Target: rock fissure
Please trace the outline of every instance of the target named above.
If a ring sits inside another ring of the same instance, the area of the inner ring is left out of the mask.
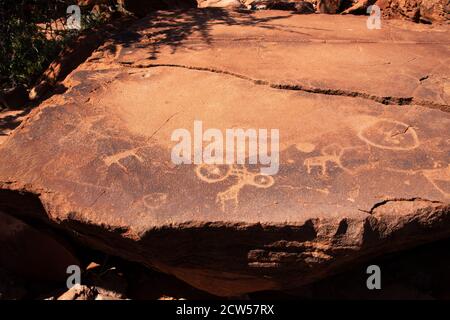
[[[362,92],[339,89],[335,89],[312,87],[299,84],[291,84],[273,83],[269,81],[260,79],[255,79],[248,76],[225,70],[208,67],[202,67],[178,64],[169,64],[165,63],[157,64],[135,64],[127,62],[120,62],[120,65],[133,68],[156,68],[160,67],[177,68],[222,74],[253,82],[256,85],[261,85],[268,86],[275,89],[296,91],[300,91],[317,94],[321,94],[335,96],[341,96],[366,99],[371,100],[386,105],[396,105],[400,106],[417,105],[434,109],[438,109],[445,112],[450,112],[450,105],[444,104],[440,104],[435,102],[417,99],[413,97],[405,97],[379,96]]]
[[[376,203],[368,210],[363,209],[359,208],[358,210],[372,215],[373,214],[375,213],[376,209],[389,203],[394,202],[414,202],[416,201],[433,203],[434,204],[442,204],[442,202],[441,201],[425,199],[419,197],[415,197],[413,198],[398,198],[386,199]]]

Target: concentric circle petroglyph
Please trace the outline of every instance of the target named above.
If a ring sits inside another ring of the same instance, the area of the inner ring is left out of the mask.
[[[197,166],[195,170],[198,177],[203,181],[209,183],[215,183],[227,179],[230,174],[231,168],[229,165],[204,164],[203,164],[201,164]]]
[[[232,210],[237,209],[239,202],[239,193],[244,186],[249,185],[258,188],[270,188],[275,182],[274,178],[270,175],[266,175],[249,171],[244,165],[215,165],[201,164],[196,167],[195,171],[197,176],[203,181],[209,183],[213,183],[225,180],[230,176],[233,176],[237,178],[236,182],[224,191],[218,193],[216,197],[216,201],[224,212],[226,211],[227,203],[231,203]]]
[[[358,134],[359,138],[370,145],[378,148],[390,150],[411,150],[417,148],[420,144],[418,136],[415,129],[404,123],[396,120],[386,119],[380,119],[361,130]]]
[[[151,193],[144,196],[143,199],[144,204],[147,208],[154,209],[155,209],[161,206],[166,203],[167,199],[167,195],[166,193],[154,192],[156,193]]]

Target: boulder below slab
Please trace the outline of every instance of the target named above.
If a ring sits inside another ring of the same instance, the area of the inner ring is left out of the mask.
[[[60,281],[64,282],[67,277],[66,269],[70,265],[78,265],[80,263],[73,253],[65,246],[50,236],[9,215],[0,212],[0,267],[8,271],[25,279],[37,282],[42,281]]]
[[[237,296],[248,292],[293,288],[322,279],[352,265],[371,258],[450,236],[450,120],[449,93],[444,79],[447,73],[448,35],[430,26],[390,25],[374,33],[366,28],[366,17],[341,16],[295,15],[280,11],[265,11],[252,14],[207,9],[193,12],[161,12],[143,19],[126,31],[135,35],[134,40],[115,38],[94,53],[90,60],[76,69],[66,81],[67,92],[48,100],[32,112],[29,116],[0,147],[0,207],[16,208],[21,214],[53,224],[91,247],[169,273],[198,288],[221,296]],[[280,129],[280,165],[278,173],[269,177],[259,175],[260,165],[237,166],[176,165],[171,161],[172,133],[180,127],[192,132],[194,120],[201,120],[205,128]],[[27,203],[19,199],[23,192],[42,204],[42,211],[24,210]]]
[[[26,296],[27,292],[24,281],[18,278],[14,275],[1,268],[0,269],[0,300],[17,300],[21,299]]]

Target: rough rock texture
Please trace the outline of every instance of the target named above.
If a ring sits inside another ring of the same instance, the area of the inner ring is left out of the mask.
[[[250,15],[216,9],[185,12],[161,12],[143,19],[95,52],[88,62],[76,69],[65,83],[69,89],[62,95],[51,98],[34,111],[0,147],[0,208],[12,214],[44,221],[91,247],[170,273],[198,288],[220,295],[234,296],[253,291],[293,288],[326,277],[350,265],[377,256],[450,236],[450,140],[449,33],[448,28],[385,22],[382,30],[367,30],[365,17],[341,16],[294,15],[279,11],[262,11]],[[193,120],[202,120],[205,128],[275,128],[280,130],[280,172],[270,177],[259,175],[256,166],[234,166],[174,165],[169,157],[174,143],[170,138],[174,129],[185,128],[192,131]]]
[[[304,1],[300,1],[295,4],[295,8],[296,12],[306,14],[314,13],[315,11],[314,5],[310,2]]]
[[[339,0],[318,0],[317,3],[317,11],[321,13],[334,14],[338,13],[343,1]]]
[[[431,300],[435,299],[446,300],[450,299],[450,276],[447,269],[450,264],[449,240],[435,242],[369,262],[361,265],[354,265],[346,272],[325,279],[292,291],[285,295],[279,292],[261,292],[250,294],[251,299],[341,299],[359,300],[364,299],[390,299],[397,300],[401,299],[416,300]],[[368,276],[366,272],[367,266],[372,264],[379,265],[382,275],[382,281],[381,290],[367,290],[366,281]]]
[[[57,298],[59,300],[96,300],[97,295],[98,297],[98,291],[94,288],[92,288],[82,285],[77,284],[74,286]],[[102,300],[104,299],[100,299],[98,300]]]
[[[156,10],[167,9],[180,9],[193,8],[197,7],[197,0],[117,0],[117,2],[121,7],[130,12],[138,16],[142,17],[151,12]]]
[[[366,14],[367,12],[367,8],[377,2],[377,0],[361,0],[357,1],[354,1],[351,6],[342,12],[342,14]],[[386,9],[385,4],[387,4],[387,2],[383,0],[383,1],[380,1],[376,4],[379,6],[381,2],[383,2],[383,9]]]
[[[385,12],[384,16],[397,17],[405,17],[417,22],[449,21],[450,17],[450,9],[448,0],[384,0],[380,4],[380,8]]]
[[[430,22],[435,21],[450,21],[450,2],[447,0],[422,0],[420,4],[420,19]]]
[[[351,13],[364,14],[369,6],[375,4],[380,7],[383,18],[405,18],[412,21],[425,23],[440,22],[448,22],[450,19],[450,2],[446,0],[372,0],[361,0],[356,2],[353,6],[343,11],[344,14]]]
[[[286,0],[282,1],[278,0],[248,0],[243,2],[245,6],[249,9],[258,10],[263,9],[286,10],[294,11],[298,13],[302,13],[307,14],[316,12],[313,3],[304,1],[292,0]]]
[[[242,3],[238,0],[198,0],[198,7],[201,8],[211,7],[222,8],[226,7],[229,8],[238,8],[242,7]]]

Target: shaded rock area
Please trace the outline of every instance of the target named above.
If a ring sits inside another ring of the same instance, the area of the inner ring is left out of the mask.
[[[448,267],[450,263],[450,256],[448,252],[449,240],[446,240],[422,246],[397,254],[355,265],[341,273],[306,286],[288,291],[261,291],[231,298],[263,301],[267,299],[281,299],[285,300],[312,299],[407,299],[420,300],[449,299],[450,278],[448,274]],[[125,299],[140,300],[216,300],[221,298],[196,289],[171,276],[150,270],[139,265],[114,257],[107,256],[86,248],[77,248],[83,270],[80,284],[68,289],[63,282],[48,284],[39,283],[32,280],[24,280],[0,268],[0,300],[34,299],[57,300],[121,300]],[[367,290],[366,283],[368,276],[366,270],[369,265],[378,265],[381,271],[381,290]]]
[[[17,86],[7,90],[0,91],[0,110],[4,108],[5,109],[9,109],[13,110],[22,108],[26,104],[28,103],[28,93],[26,89],[22,86]]]
[[[61,242],[56,240],[54,235],[50,235],[31,227],[27,224],[9,215],[0,212],[0,267],[25,279],[32,279],[36,281],[58,281],[65,280],[67,276],[66,269],[68,265],[78,265],[79,261]]]
[[[29,113],[30,109],[26,110],[8,110],[0,112],[0,144],[4,142],[6,139],[20,123],[24,120],[25,116]]]
[[[413,25],[407,22],[386,22],[380,31],[367,30],[365,17],[343,16],[297,15],[284,11],[235,12],[217,8],[191,11],[164,11],[145,17],[98,49],[63,82],[68,91],[52,97],[33,110],[0,146],[0,209],[27,226],[27,221],[44,225],[76,243],[174,276],[200,291],[219,296],[237,296],[268,290],[290,290],[310,285],[378,257],[450,237],[450,149],[449,32],[446,26]],[[172,132],[180,127],[191,131],[195,120],[203,121],[205,129],[250,128],[280,129],[280,163],[278,175],[262,176],[259,165],[174,165],[171,159]],[[97,288],[95,284],[84,284],[63,295],[65,299],[127,298]],[[113,292],[123,290],[119,280]]]
[[[292,11],[298,13],[306,14],[310,14],[315,12],[315,8],[313,3],[304,1],[292,1],[286,0],[288,1],[260,0],[250,0],[244,2],[245,7],[249,9],[258,10],[264,9],[283,10],[287,10]]]
[[[107,39],[111,37],[120,30],[127,27],[134,19],[128,16],[122,16],[107,14],[108,21],[103,25],[96,28],[83,31],[74,40],[70,41],[58,56],[49,66],[36,84],[27,95],[31,102],[38,102],[54,94],[61,93],[68,89],[61,85],[61,81],[65,79],[67,75],[82,63]],[[22,103],[19,107],[23,108],[28,104]]]
[[[446,0],[358,0],[354,1],[350,0],[310,0],[306,1],[292,0],[198,0],[198,8],[212,7],[233,8],[244,8],[254,10],[265,10],[269,9],[282,10],[286,10],[299,13],[315,13],[313,12],[328,14],[353,14],[364,15],[368,14],[367,10],[370,5],[377,5],[381,10],[381,16],[386,19],[406,19],[414,22],[429,23],[435,22],[440,23],[448,23],[450,16],[450,3]]]
[[[198,4],[196,0],[147,0],[149,1],[141,0],[117,0],[118,5],[130,12],[140,17],[144,16],[156,10],[178,9],[182,9],[195,8]]]
[[[79,259],[78,264],[81,269],[81,283],[73,285],[69,290],[64,279],[57,281],[41,281],[42,276],[25,278],[21,277],[17,272],[10,272],[3,269],[3,261],[0,261],[0,300],[40,299],[49,300],[123,300],[127,299],[142,300],[170,300],[185,299],[194,300],[219,298],[194,288],[173,277],[147,269],[140,265],[111,256],[71,243],[73,247],[73,252]],[[54,270],[62,262],[52,259],[45,262],[49,270]],[[33,269],[33,264],[23,264],[23,268]],[[0,222],[3,226],[4,219]],[[42,227],[36,226],[36,230]],[[20,262],[24,262],[25,257]]]
[[[242,7],[242,3],[238,0],[209,0],[201,1],[202,0],[198,1],[198,7],[201,8],[208,8],[206,7],[215,8],[225,8],[223,7],[230,8],[240,8]]]
[[[386,2],[382,2],[379,7],[384,11],[384,16],[392,18],[400,18],[405,17],[413,21],[418,22],[430,23],[433,22],[448,22],[450,18],[450,5],[448,1],[444,0],[397,0],[387,1]]]
[[[272,299],[277,297],[287,299],[381,299],[446,300],[450,298],[449,294],[450,278],[448,272],[448,268],[450,264],[450,256],[447,249],[450,242],[447,240],[423,246],[394,255],[372,261],[366,264],[353,266],[351,270],[290,292],[261,292],[250,295],[254,299]],[[381,290],[368,290],[366,284],[368,276],[366,270],[369,265],[376,265],[380,267],[381,273]]]

